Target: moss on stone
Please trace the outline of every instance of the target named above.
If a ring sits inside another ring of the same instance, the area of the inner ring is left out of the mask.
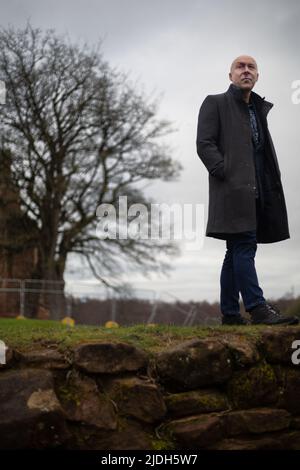
[[[151,442],[152,446],[152,450],[158,450],[156,451],[163,450],[172,450],[176,449],[175,443],[170,440],[161,438],[161,439],[156,438],[152,438]]]
[[[228,395],[235,408],[248,407],[266,404],[276,401],[277,393],[276,384],[277,386],[277,381],[275,373],[272,366],[264,362],[248,370],[236,374],[230,382],[228,388]]]
[[[223,396],[220,392],[211,390],[201,390],[199,391],[192,391],[173,394],[166,397],[167,406],[169,410],[174,411],[180,411],[180,407],[186,408],[188,413],[190,407],[192,412],[208,412],[222,410],[226,409],[228,406],[226,396]],[[185,414],[180,412],[181,415]]]
[[[61,401],[66,403],[68,402],[72,402],[76,404],[76,406],[79,406],[81,402],[80,398],[80,394],[76,387],[69,384],[70,385],[61,385],[58,389],[58,394]]]

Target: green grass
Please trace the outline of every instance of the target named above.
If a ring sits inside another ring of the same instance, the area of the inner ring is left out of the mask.
[[[151,327],[141,324],[133,326],[114,328],[109,329],[104,327],[76,325],[72,328],[63,325],[59,322],[46,320],[33,320],[27,319],[23,320],[9,319],[2,318],[0,321],[0,340],[2,340],[10,347],[14,349],[27,350],[54,345],[63,351],[84,342],[95,341],[101,341],[126,342],[150,352],[156,352],[160,350],[166,349],[178,343],[195,337],[204,338],[229,333],[237,333],[250,338],[255,338],[259,336],[259,331],[264,327],[258,326],[235,327],[218,325],[213,327],[201,326],[184,327],[172,325],[159,325]]]

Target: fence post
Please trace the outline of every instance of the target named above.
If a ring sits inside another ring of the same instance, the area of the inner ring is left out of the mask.
[[[24,280],[20,280],[20,315],[22,316],[26,316],[24,315],[25,311],[25,282]]]
[[[115,322],[116,320],[116,299],[112,297],[111,300],[112,303],[111,308],[112,306],[111,315],[111,320]]]
[[[148,324],[152,323],[156,315],[158,303],[159,301],[159,297],[157,292],[154,293],[154,298],[152,306],[152,310],[150,315],[147,321],[147,325]]]

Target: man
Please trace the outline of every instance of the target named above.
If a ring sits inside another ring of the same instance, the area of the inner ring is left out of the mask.
[[[222,323],[232,325],[247,324],[246,320],[241,316],[239,308],[239,293],[241,293],[246,311],[250,314],[252,324],[298,324],[297,318],[284,316],[275,305],[267,303],[258,282],[254,260],[258,243],[273,243],[290,238],[285,200],[281,180],[281,175],[276,154],[268,128],[267,114],[274,105],[252,91],[259,75],[256,62],[252,57],[244,55],[236,58],[231,65],[229,77],[232,82],[225,93],[207,96],[201,106],[198,118],[197,141],[197,153],[209,172],[209,203],[206,236],[226,240],[226,252],[220,276],[220,306],[223,317]]]

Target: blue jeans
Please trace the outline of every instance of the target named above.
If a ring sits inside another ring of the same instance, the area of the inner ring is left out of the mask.
[[[226,241],[226,252],[221,271],[220,280],[221,289],[220,300],[220,308],[223,315],[239,315],[239,293],[241,293],[246,312],[260,303],[266,303],[263,292],[259,285],[254,261],[257,248],[256,230],[232,234],[228,234]],[[257,202],[257,220],[259,220],[259,207]]]

